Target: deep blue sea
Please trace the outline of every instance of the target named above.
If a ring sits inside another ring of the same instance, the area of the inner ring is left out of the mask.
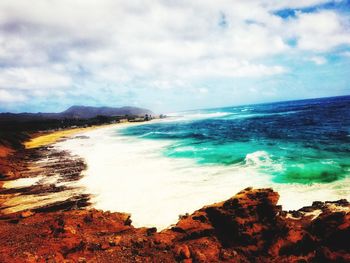
[[[322,183],[328,183],[343,179],[350,175],[350,96],[271,103],[189,111],[173,114],[164,121],[137,126],[132,126],[122,130],[122,135],[151,140],[161,140],[172,141],[162,151],[162,155],[169,158],[185,158],[194,160],[198,165],[212,165],[239,166],[254,165],[261,173],[268,174],[273,182],[282,184],[291,183],[303,184]]]

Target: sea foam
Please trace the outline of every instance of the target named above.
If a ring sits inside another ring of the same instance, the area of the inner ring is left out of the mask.
[[[111,127],[113,128],[104,128],[84,133],[89,139],[69,139],[54,145],[60,149],[67,150],[84,158],[88,166],[83,178],[75,184],[85,189],[86,193],[92,194],[93,206],[98,209],[131,213],[131,217],[134,226],[156,226],[159,230],[168,227],[172,224],[176,223],[180,214],[190,213],[205,205],[227,199],[246,187],[272,187],[282,195],[279,202],[286,209],[296,209],[310,204],[314,201],[336,200],[342,198],[349,198],[350,188],[349,178],[327,184],[302,185],[298,184],[278,184],[273,182],[271,176],[259,170],[262,163],[270,162],[270,158],[265,151],[254,152],[246,156],[246,163],[242,165],[200,165],[191,159],[171,158],[166,157],[161,153],[174,141],[160,140],[151,140],[138,137],[124,136],[119,133],[121,128]]]

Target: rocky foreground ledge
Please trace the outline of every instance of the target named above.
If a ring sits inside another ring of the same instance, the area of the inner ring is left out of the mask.
[[[122,213],[112,213],[95,210],[74,210],[61,212],[37,213],[30,211],[15,214],[5,220],[0,221],[0,262],[169,262],[350,262],[350,204],[345,200],[333,202],[314,202],[312,206],[303,208],[297,211],[285,212],[277,204],[279,194],[270,189],[257,189],[247,188],[228,200],[223,202],[204,207],[190,215],[181,216],[177,224],[160,232],[153,228],[134,228],[131,224],[130,215]]]

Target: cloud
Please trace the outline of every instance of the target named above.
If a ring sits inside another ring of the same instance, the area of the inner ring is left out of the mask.
[[[201,87],[203,88],[198,88],[198,92],[202,94],[207,94],[208,93],[208,89],[206,88]]]
[[[340,55],[346,57],[350,57],[350,51],[343,51],[345,52],[341,52]]]
[[[349,45],[350,43],[349,18],[344,17],[334,11],[323,10],[315,13],[298,13],[295,19],[292,19],[286,23],[287,27],[291,36],[297,38],[297,47],[302,50],[316,51],[323,52],[328,51],[340,45]]]
[[[26,97],[22,94],[13,94],[9,92],[6,90],[0,89],[0,102],[3,103],[4,103],[22,102],[26,100]]]
[[[308,58],[308,60],[313,62],[317,65],[323,65],[327,63],[327,59],[323,57],[319,56],[315,56]]]
[[[28,90],[45,89],[67,87],[71,84],[70,78],[66,76],[61,72],[57,72],[51,71],[47,69],[37,68],[4,68],[0,70],[0,88],[6,88],[22,90]]]
[[[151,0],[147,4],[134,0],[126,1],[104,0],[98,1],[38,0],[34,2],[15,0],[1,0],[0,5],[0,88],[9,97],[21,92],[23,100],[27,99],[33,101],[38,97],[52,98],[53,93],[63,99],[70,97],[85,98],[90,96],[93,101],[103,101],[102,96],[113,96],[122,98],[127,90],[141,90],[145,87],[150,91],[180,89],[184,90],[193,88],[198,81],[258,78],[272,77],[289,73],[292,68],[278,59],[282,56],[300,57],[300,63],[306,60],[304,54],[317,64],[323,64],[325,54],[342,45],[350,45],[349,18],[346,13],[323,10],[306,13],[298,11],[293,18],[284,19],[274,14],[274,11],[285,8],[303,8],[323,4],[331,1],[320,0],[288,1],[269,0],[233,1],[226,0],[210,1],[173,1]],[[296,45],[290,45],[290,39],[296,39]]]

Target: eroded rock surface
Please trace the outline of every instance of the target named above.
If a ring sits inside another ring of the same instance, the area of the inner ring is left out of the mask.
[[[126,262],[350,262],[350,204],[345,200],[334,202],[315,202],[312,206],[303,208],[298,211],[285,212],[277,203],[279,194],[270,189],[254,189],[248,188],[226,201],[204,207],[190,215],[181,217],[177,224],[158,233],[155,228],[134,228],[131,224],[130,215],[122,213],[112,213],[95,210],[77,210],[54,212],[31,211],[18,213],[0,221],[0,262],[63,262]]]
[[[70,183],[82,179],[82,171],[86,169],[86,164],[83,159],[68,152],[55,149],[51,146],[45,146],[34,149],[17,149],[14,153],[0,159],[0,218],[5,217],[10,213],[20,211],[26,209],[34,209],[40,211],[49,211],[68,210],[88,206],[90,197],[84,191]],[[22,180],[31,178],[36,179],[35,183],[19,186],[3,187],[3,184],[8,183],[16,182],[16,179]]]

